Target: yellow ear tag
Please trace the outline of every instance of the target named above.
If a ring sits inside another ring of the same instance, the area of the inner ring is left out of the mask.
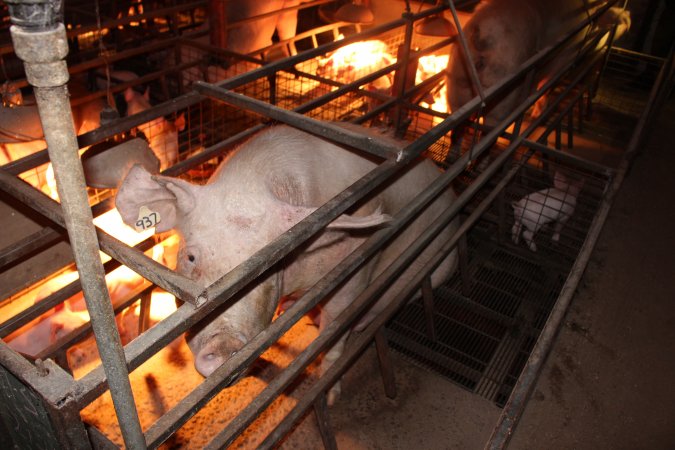
[[[141,232],[148,229],[156,226],[161,220],[160,213],[151,211],[147,206],[142,206],[139,211],[139,215],[137,220],[135,224],[135,228],[137,232]]]

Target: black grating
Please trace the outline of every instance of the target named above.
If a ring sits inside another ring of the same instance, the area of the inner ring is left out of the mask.
[[[612,169],[589,169],[589,165],[566,161],[552,153],[533,151],[524,157],[528,149],[523,147],[517,151],[514,164],[521,164],[518,173],[467,234],[467,258],[450,280],[434,290],[433,311],[426,312],[421,298],[417,298],[404,307],[387,325],[387,335],[392,346],[414,363],[436,372],[463,387],[503,406],[508,398],[579,254],[612,178]],[[592,113],[583,124],[583,129],[576,126],[572,149],[564,138],[562,150],[604,165],[616,160],[617,145],[628,141],[637,117],[635,113],[644,106],[648,90],[635,85],[640,79],[635,73],[653,73],[655,61],[627,61],[632,55],[616,50],[611,56],[599,92],[592,105]],[[560,232],[560,237],[556,242],[553,223],[546,223],[534,235],[535,251],[521,236],[518,243],[514,242],[512,231],[515,219],[512,204],[537,192],[543,193],[553,187],[560,173],[569,181],[581,186],[573,213]],[[459,194],[468,188],[480,173],[480,164],[461,174],[455,187]],[[470,214],[500,180],[495,176],[471,200],[463,213]],[[616,127],[617,114],[624,118],[625,126]],[[491,150],[492,158],[502,150],[499,144]],[[433,316],[433,325],[429,325],[426,316]]]

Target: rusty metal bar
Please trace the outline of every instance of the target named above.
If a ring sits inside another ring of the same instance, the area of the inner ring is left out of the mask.
[[[23,4],[18,2],[9,4],[13,24],[10,30],[16,54],[24,63],[28,81],[33,86],[44,133],[55,174],[59,195],[62,200],[61,207],[79,273],[99,352],[111,389],[111,394],[124,440],[129,448],[145,448],[145,442],[132,392],[122,346],[116,327],[111,303],[105,280],[105,273],[99,255],[97,236],[88,202],[83,170],[79,159],[77,142],[66,84],[69,76],[64,59],[68,52],[66,33],[60,15],[60,1],[49,4]],[[37,23],[38,11],[44,12],[43,21]]]
[[[46,227],[0,250],[0,269],[3,269],[7,266],[25,257],[38,250],[51,245],[63,239],[63,235],[51,228]]]
[[[481,100],[481,108],[485,107],[486,97],[483,86],[482,86],[478,75],[477,70],[467,43],[467,40],[462,27],[454,4],[454,0],[447,0],[449,8],[452,14],[458,34],[458,37],[462,54],[470,71],[470,77],[473,87],[478,94],[478,96]]]
[[[314,403],[314,409],[317,422],[324,447],[327,450],[339,450],[330,423],[329,411],[325,395],[319,395]]]
[[[194,88],[202,94],[224,101],[234,106],[243,107],[276,120],[278,120],[310,133],[344,144],[383,158],[389,158],[400,152],[400,148],[372,138],[361,133],[355,132],[337,125],[309,118],[299,113],[276,107],[267,103],[205,82],[197,81]]]
[[[388,343],[384,332],[381,327],[375,334],[375,341],[376,349],[380,370],[382,377],[385,393],[388,398],[393,399],[395,398],[397,393],[393,365],[390,355]]]

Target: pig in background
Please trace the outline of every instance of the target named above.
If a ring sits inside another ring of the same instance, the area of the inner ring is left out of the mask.
[[[275,32],[281,41],[294,37],[297,29],[297,9],[274,14],[230,28],[226,31],[227,35],[225,49],[242,54],[250,54],[264,49],[272,45],[272,38]],[[228,23],[232,23],[263,15],[298,5],[309,0],[244,0],[223,2]]]
[[[586,2],[579,0],[489,0],[480,3],[464,28],[470,53],[483,89],[490,87],[506,76],[515,72],[519,66],[539,51],[563,36],[586,18],[589,11]],[[531,83],[521,81],[493,105],[489,105],[485,115],[485,125],[495,126],[532,92],[537,85],[542,85],[547,78],[558,70],[576,54],[586,33],[583,29],[568,49],[564,49],[553,57],[552,61],[539,70]],[[463,56],[459,44],[454,44],[447,70],[448,85],[448,102],[453,112],[478,94],[473,86],[468,69],[468,63]],[[618,23],[617,38],[630,28],[630,12],[619,8],[611,8],[600,21],[599,26]],[[542,113],[543,107],[540,103],[534,114]]]
[[[14,90],[9,98],[13,107],[4,106],[0,108],[0,166],[47,148],[42,129],[37,106],[32,94],[22,95],[20,91]],[[101,98],[72,106],[73,119],[75,130],[78,135],[94,130],[100,126],[100,113],[104,106],[104,102]],[[68,86],[69,91],[74,98],[87,91],[74,79]]]
[[[178,162],[179,144],[178,133],[184,130],[186,125],[184,114],[179,114],[174,121],[159,117],[137,127],[137,131],[143,134],[153,152],[160,161],[160,170],[164,170]],[[125,89],[122,95],[117,97],[118,110],[127,117],[147,110],[151,108],[149,87],[141,93],[130,87]],[[140,77],[132,71],[120,70],[111,70],[109,74],[112,84],[134,81]],[[103,80],[104,74],[100,72],[97,82],[97,89],[106,89],[107,82]]]
[[[133,167],[117,193],[116,205],[126,223],[134,224],[143,206],[160,213],[161,219],[155,231],[178,230],[182,240],[178,260],[178,271],[207,287],[376,166],[372,160],[317,137],[286,126],[277,126],[261,132],[244,144],[219,167],[206,185],[198,186],[179,179],[151,175],[139,167]],[[431,160],[421,159],[412,165],[387,188],[373,195],[357,209],[336,219],[327,228],[270,270],[258,284],[245,293],[227,309],[186,334],[186,339],[195,359],[195,368],[207,377],[268,325],[273,317],[279,300],[309,288],[363,242],[380,226],[386,225],[390,217],[441,174]],[[327,299],[321,310],[319,325],[320,332],[336,318],[371,281],[379,274],[438,216],[454,201],[454,193],[447,190],[399,236]],[[356,331],[364,328],[389,302],[405,283],[453,233],[456,226],[448,226],[390,288],[356,326]],[[454,251],[438,268],[431,278],[435,286],[451,274],[455,267],[456,257]],[[342,354],[346,334],[324,356],[321,365],[323,372]],[[328,397],[331,404],[340,393],[339,382],[331,390]],[[364,133],[375,133],[359,127]]]
[[[513,203],[514,217],[514,224],[512,228],[512,239],[515,244],[519,243],[521,233],[531,251],[536,252],[537,248],[534,238],[538,231],[546,224],[553,223],[553,233],[550,241],[555,243],[559,242],[561,230],[574,213],[579,194],[584,185],[584,178],[574,179],[558,171],[554,174],[553,187],[541,190],[530,194]]]

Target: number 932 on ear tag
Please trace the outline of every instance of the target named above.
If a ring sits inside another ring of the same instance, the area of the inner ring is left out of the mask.
[[[160,222],[161,218],[159,213],[152,211],[146,206],[142,206],[139,211],[139,215],[137,220],[135,223],[135,228],[137,232],[141,232],[148,229],[156,226]]]

